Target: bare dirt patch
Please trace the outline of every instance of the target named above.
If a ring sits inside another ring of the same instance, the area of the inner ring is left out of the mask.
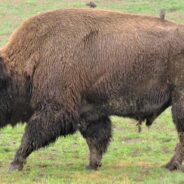
[[[124,143],[131,144],[137,143],[141,143],[143,141],[139,138],[124,138],[122,142]]]
[[[136,167],[149,168],[153,168],[156,166],[154,164],[147,162],[141,161],[137,162],[133,162],[119,161],[118,163],[113,166],[113,168],[117,168],[128,167],[133,167],[131,166]]]

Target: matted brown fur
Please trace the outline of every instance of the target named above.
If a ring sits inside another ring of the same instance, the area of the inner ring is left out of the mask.
[[[113,115],[125,116],[142,121],[147,119],[148,125],[169,106],[172,105],[174,119],[178,132],[184,132],[183,116],[184,112],[183,94],[184,88],[183,80],[184,74],[184,26],[167,21],[161,21],[160,18],[127,14],[109,11],[82,9],[65,9],[44,13],[27,20],[13,33],[8,42],[0,51],[2,70],[0,66],[2,86],[0,92],[0,127],[5,126],[8,122],[14,125],[19,121],[28,121],[27,127],[20,147],[11,166],[11,169],[21,169],[26,158],[34,150],[47,145],[61,135],[72,133],[79,129],[86,139],[90,149],[90,163],[89,168],[99,168],[102,155],[106,151],[111,135],[111,125],[108,116]]]

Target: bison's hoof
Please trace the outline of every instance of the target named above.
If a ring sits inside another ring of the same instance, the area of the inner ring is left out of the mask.
[[[88,165],[87,167],[86,165],[86,170],[91,171],[95,171],[99,168],[95,166]]]
[[[23,163],[13,162],[10,164],[9,171],[21,171],[23,168]]]
[[[172,163],[167,163],[167,164],[162,167],[164,167],[170,171],[172,171],[177,170],[178,166],[178,164],[176,163],[174,163],[170,162]]]
[[[102,164],[97,164],[95,165],[90,165],[86,166],[86,170],[93,171],[91,170],[95,171],[99,169],[100,166],[101,168]]]
[[[164,167],[170,171],[174,171],[177,170],[184,172],[184,166],[183,166],[178,162],[169,162],[169,163],[164,166]]]

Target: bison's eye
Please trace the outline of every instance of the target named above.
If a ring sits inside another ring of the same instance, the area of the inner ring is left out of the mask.
[[[7,85],[8,77],[4,62],[3,61],[3,60],[0,56],[0,89],[5,88]]]

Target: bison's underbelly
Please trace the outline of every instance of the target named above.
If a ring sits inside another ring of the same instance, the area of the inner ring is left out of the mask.
[[[98,109],[98,113],[102,112],[108,115],[115,115],[133,118],[138,119],[144,119],[151,116],[160,114],[162,112],[171,104],[171,88],[169,84],[161,82],[158,78],[154,80],[142,81],[142,83],[139,80],[136,85],[133,81],[129,83],[118,83],[120,86],[114,85],[110,88],[106,85],[97,86],[87,93],[86,98],[87,104],[93,104],[94,109]],[[145,85],[139,85],[144,82]]]
[[[115,115],[137,119],[142,120],[152,117],[156,117],[161,113],[168,107],[169,107],[171,103],[171,99],[170,92],[169,88],[163,88],[159,90],[157,88],[153,89],[152,87],[152,90],[145,90],[145,89],[138,93],[137,90],[133,90],[128,92],[129,93],[122,93],[122,95],[115,95],[113,94],[103,99],[103,95],[98,96],[93,94],[91,97],[87,99],[83,105],[82,103],[81,114],[89,113],[89,111],[92,116],[95,116],[92,118],[98,117],[105,114],[109,116],[111,115]]]
[[[120,97],[109,99],[105,106],[106,106],[109,115],[117,115],[121,116],[130,117],[138,119],[139,118],[143,118],[143,119],[154,114],[164,110],[170,105],[171,101],[170,95],[170,91],[167,89],[163,90],[159,90],[161,91],[155,90],[147,91],[143,91],[142,94],[131,93],[120,96]]]

